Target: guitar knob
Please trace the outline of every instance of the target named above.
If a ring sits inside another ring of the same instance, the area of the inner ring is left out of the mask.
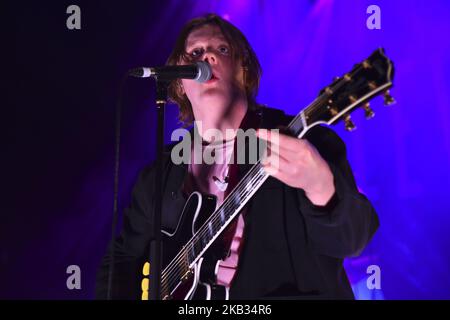
[[[370,108],[370,102],[369,104],[368,102],[363,105],[363,109],[365,110],[365,115],[366,119],[370,119],[374,117],[375,115],[374,111]]]
[[[386,90],[384,93],[384,103],[386,106],[391,105],[395,103],[395,99],[390,95],[389,90]]]
[[[345,125],[345,129],[350,132],[355,130],[356,128],[356,127],[352,120],[351,119],[350,115],[346,115],[344,119]]]

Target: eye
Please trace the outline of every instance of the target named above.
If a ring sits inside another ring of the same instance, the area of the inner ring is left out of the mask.
[[[220,46],[218,50],[219,50],[220,53],[227,55],[229,54],[229,48],[227,46],[223,45],[224,46]]]
[[[198,57],[202,55],[203,51],[203,49],[197,48],[195,49],[193,49],[190,54],[193,57]]]

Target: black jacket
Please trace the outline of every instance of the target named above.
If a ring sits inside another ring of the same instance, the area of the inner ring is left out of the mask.
[[[313,144],[328,163],[334,175],[336,194],[327,207],[316,207],[306,197],[303,190],[290,187],[271,177],[263,185],[250,202],[245,216],[244,245],[240,256],[238,269],[230,290],[230,299],[257,299],[261,298],[280,299],[353,299],[353,294],[343,267],[343,258],[359,255],[378,228],[378,218],[372,206],[365,196],[358,192],[351,169],[347,160],[345,145],[333,131],[325,127],[315,125],[304,137]],[[113,298],[140,299],[140,287],[142,265],[148,253],[150,219],[153,210],[154,168],[150,165],[142,170],[133,191],[131,205],[125,210],[122,233],[115,241],[115,256]],[[170,147],[164,159],[164,187],[162,224],[164,229],[174,229],[186,199],[182,192],[181,187],[187,173],[187,165],[174,165],[170,160]],[[257,114],[262,128],[271,128],[287,124],[290,118],[277,109],[263,108]],[[108,268],[110,257],[107,253],[97,274],[96,298],[106,298]],[[239,168],[241,176],[249,168],[242,164]]]

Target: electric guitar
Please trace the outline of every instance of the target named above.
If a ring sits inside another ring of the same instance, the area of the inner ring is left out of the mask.
[[[259,160],[251,168],[217,208],[215,196],[193,192],[187,200],[175,231],[171,232],[162,230],[163,243],[170,239],[172,250],[164,248],[163,257],[163,268],[161,274],[161,299],[228,299],[228,290],[224,287],[215,285],[215,271],[218,263],[222,257],[216,240],[239,213],[266,180],[268,176],[264,171]],[[375,115],[367,102],[383,92],[386,106],[395,103],[388,90],[393,84],[394,69],[392,61],[386,56],[383,49],[379,48],[375,51],[365,60],[355,65],[351,71],[342,77],[338,77],[328,86],[321,90],[319,95],[313,102],[294,117],[287,127],[288,133],[301,139],[309,129],[318,124],[332,125],[344,119],[345,128],[350,131],[356,128],[350,117],[350,113],[362,106],[365,112],[366,118],[371,118]],[[144,278],[142,285],[142,299],[148,299],[148,279]],[[149,264],[146,263],[143,270],[144,277],[149,275]]]

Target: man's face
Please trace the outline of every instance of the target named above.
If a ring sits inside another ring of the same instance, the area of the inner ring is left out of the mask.
[[[182,79],[183,89],[191,103],[195,114],[205,108],[214,108],[214,106],[222,106],[231,104],[238,94],[245,94],[243,75],[243,69],[240,61],[233,62],[230,48],[228,43],[217,26],[207,25],[191,32],[186,41],[186,51],[193,61],[206,61],[211,65],[213,74],[211,79],[205,83],[199,83],[193,80]]]

